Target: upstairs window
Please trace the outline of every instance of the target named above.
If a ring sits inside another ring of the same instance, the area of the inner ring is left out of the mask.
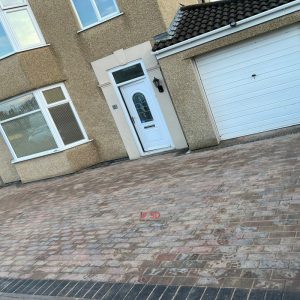
[[[89,27],[113,17],[119,13],[118,5],[115,0],[71,0],[75,9],[77,15],[81,25],[82,29]]]
[[[26,50],[44,45],[45,41],[40,31],[36,21],[30,8],[26,0],[0,0],[0,59],[17,52]]]

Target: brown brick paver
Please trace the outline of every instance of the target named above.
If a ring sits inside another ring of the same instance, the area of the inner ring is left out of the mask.
[[[140,282],[152,284],[164,284],[238,287],[250,289],[270,288],[281,289],[285,286],[294,289],[300,288],[300,155],[300,133],[262,141],[215,150],[179,156],[173,153],[89,170],[73,175],[21,186],[11,186],[0,189],[0,277],[34,278],[132,282]],[[140,221],[141,211],[160,211],[161,219],[154,221]]]

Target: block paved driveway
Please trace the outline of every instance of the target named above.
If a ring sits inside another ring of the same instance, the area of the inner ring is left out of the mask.
[[[215,150],[182,155],[172,153],[129,162],[125,162],[86,171],[73,175],[20,186],[11,186],[0,189],[0,278],[51,279],[170,285],[224,287],[251,289],[300,290],[300,134],[293,134],[267,140]],[[160,211],[161,219],[154,221],[140,221],[141,211]]]

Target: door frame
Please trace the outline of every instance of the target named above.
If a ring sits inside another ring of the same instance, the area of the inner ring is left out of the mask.
[[[136,145],[141,156],[146,156],[158,153],[174,150],[175,146],[171,135],[166,121],[163,114],[157,98],[153,89],[153,85],[152,85],[146,68],[143,61],[139,59],[140,60],[135,60],[127,64],[110,69],[108,73],[110,79],[114,90],[118,98],[123,113],[127,122]],[[146,80],[149,85],[149,91],[153,97],[156,101],[153,103],[158,114],[161,119],[165,124],[170,140],[171,147],[167,148],[159,149],[145,152],[143,149],[140,138],[138,135],[130,117],[125,101],[119,87],[125,86],[131,83],[141,80],[142,79]],[[140,76],[130,80],[117,84],[113,76],[113,72],[121,70],[131,66],[135,65],[140,64],[144,73],[144,76]]]

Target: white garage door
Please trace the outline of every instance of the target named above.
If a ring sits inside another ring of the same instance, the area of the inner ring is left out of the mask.
[[[222,49],[196,59],[196,63],[214,117],[221,137],[223,140],[289,126],[300,124],[300,24],[273,33]]]

